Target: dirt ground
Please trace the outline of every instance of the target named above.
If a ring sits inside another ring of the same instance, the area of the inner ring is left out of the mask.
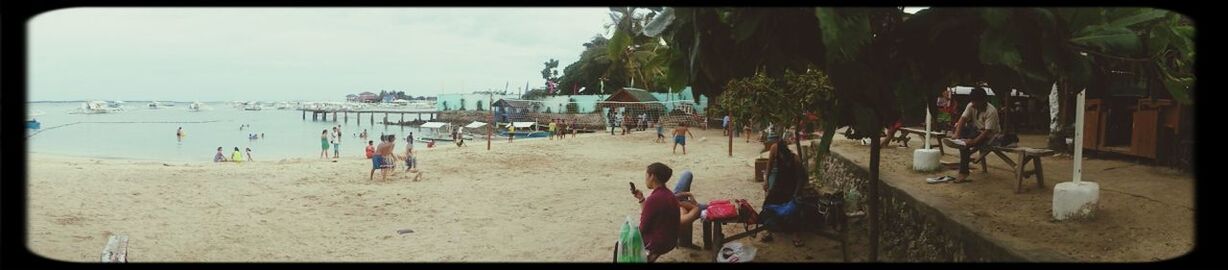
[[[1078,222],[1059,222],[1052,219],[1051,209],[1054,184],[1072,180],[1073,157],[1061,155],[1043,158],[1046,185],[1043,190],[1037,188],[1035,177],[1024,180],[1024,192],[1015,194],[1016,183],[1013,172],[996,156],[990,156],[988,173],[979,171],[979,165],[972,166],[971,183],[953,183],[927,184],[924,178],[945,175],[955,176],[957,171],[953,169],[935,173],[918,173],[911,169],[913,150],[923,147],[923,140],[914,135],[910,148],[902,148],[894,143],[881,151],[880,171],[882,179],[949,214],[963,215],[962,220],[989,233],[994,237],[1020,247],[1049,249],[1081,261],[1094,262],[1145,262],[1176,258],[1192,250],[1194,243],[1194,178],[1167,168],[1142,165],[1127,161],[1083,158],[1084,181],[1097,182],[1100,186],[1099,208],[1094,220]],[[832,150],[859,164],[868,164],[870,148],[837,135]],[[1020,146],[1045,148],[1045,137],[1041,135],[1021,135]],[[948,148],[942,160],[956,163],[959,158],[956,150]]]

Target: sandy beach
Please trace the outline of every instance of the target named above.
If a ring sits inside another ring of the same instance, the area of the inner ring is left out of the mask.
[[[362,158],[360,147],[347,150],[340,161],[324,160],[314,156],[281,160],[261,160],[243,163],[177,162],[110,160],[31,154],[29,158],[29,248],[35,253],[55,260],[95,262],[110,233],[126,234],[130,237],[129,260],[133,262],[377,262],[495,262],[502,261],[609,262],[622,220],[629,216],[638,223],[639,206],[627,191],[627,181],[642,185],[646,165],[660,161],[675,169],[675,176],[668,184],[672,187],[682,170],[692,170],[696,178],[692,188],[700,200],[746,198],[759,209],[763,198],[760,183],[752,182],[753,159],[759,155],[760,145],[736,140],[733,157],[727,157],[726,140],[718,130],[696,131],[686,155],[670,153],[670,144],[653,142],[656,132],[642,131],[631,135],[585,134],[561,142],[541,139],[496,142],[489,152],[483,140],[468,141],[462,149],[446,143],[432,150],[418,143],[421,178],[402,172],[385,182],[367,180],[371,161]],[[760,248],[755,261],[841,261],[838,242],[808,234],[805,247],[795,249],[787,240],[764,244],[748,238],[740,241]],[[660,261],[709,261],[708,252],[679,248],[662,257]],[[699,223],[695,223],[694,243],[702,244]],[[726,226],[726,235],[742,231],[742,227]],[[865,249],[853,246],[854,258]],[[398,234],[403,228],[414,232]]]

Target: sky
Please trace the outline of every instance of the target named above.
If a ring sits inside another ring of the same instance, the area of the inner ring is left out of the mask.
[[[29,101],[74,100],[273,101],[277,100],[342,101],[345,95],[362,91],[399,90],[411,95],[433,96],[443,93],[462,93],[507,87],[513,92],[529,83],[531,88],[545,84],[540,74],[547,59],[559,59],[561,69],[578,58],[586,42],[596,35],[607,35],[605,25],[610,22],[607,8],[71,8],[42,13],[28,22]]]

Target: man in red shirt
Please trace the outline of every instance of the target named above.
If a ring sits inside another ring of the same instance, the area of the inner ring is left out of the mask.
[[[672,174],[672,169],[660,162],[650,164],[647,168],[645,184],[653,192],[646,198],[638,189],[633,191],[635,198],[639,199],[643,209],[641,214],[639,227],[645,243],[645,249],[648,253],[647,262],[653,262],[662,255],[670,251],[676,247],[679,230],[680,214],[678,199],[665,185]]]

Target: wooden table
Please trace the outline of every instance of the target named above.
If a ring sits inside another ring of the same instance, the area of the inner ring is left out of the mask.
[[[1053,150],[1037,148],[1023,147],[1008,147],[990,146],[981,148],[974,150],[980,153],[978,158],[971,161],[973,163],[980,163],[982,172],[988,174],[986,158],[991,153],[999,157],[1011,170],[1015,175],[1017,182],[1017,187],[1015,193],[1021,193],[1024,179],[1029,178],[1035,174],[1037,181],[1037,185],[1039,189],[1044,189],[1042,158],[1056,154]],[[967,147],[954,143],[950,140],[943,140],[943,143],[955,148],[965,148]],[[1014,160],[1005,153],[1013,153],[1020,162],[1017,165]],[[1034,165],[1031,171],[1025,169],[1029,161]]]

